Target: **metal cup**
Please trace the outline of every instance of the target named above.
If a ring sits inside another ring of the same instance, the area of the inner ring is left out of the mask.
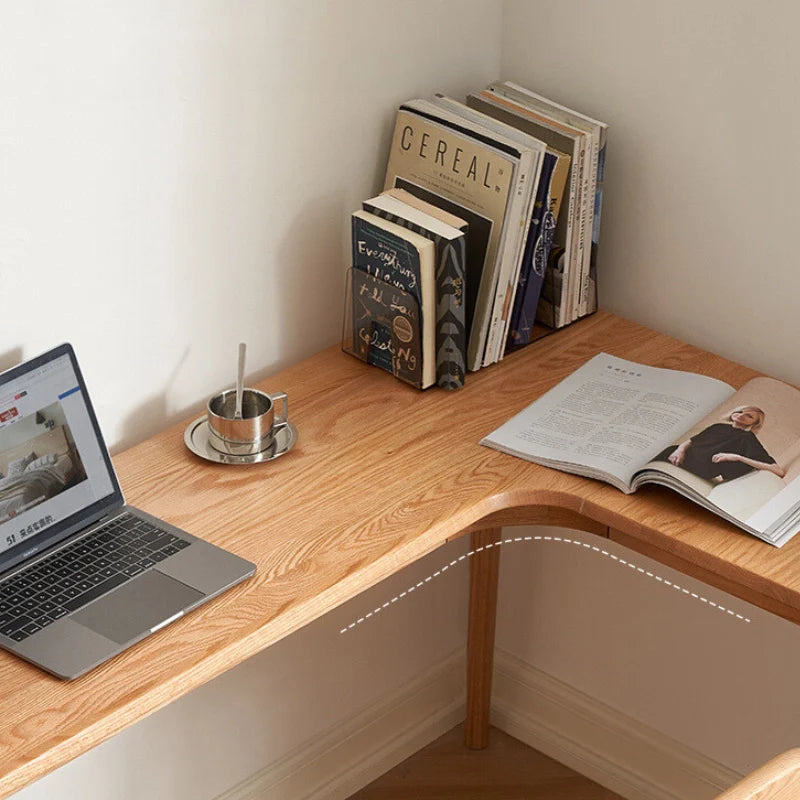
[[[242,392],[242,418],[235,418],[237,392],[233,389],[224,391],[211,397],[207,404],[207,412],[209,443],[218,451],[233,455],[248,455],[261,453],[272,445],[277,431],[288,423],[288,398],[284,391],[270,394],[254,389],[244,388]],[[283,401],[283,415],[276,423],[275,416],[275,405],[278,400]]]

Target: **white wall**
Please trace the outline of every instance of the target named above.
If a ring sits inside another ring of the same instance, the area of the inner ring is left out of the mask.
[[[800,330],[794,302],[800,290],[795,219],[800,211],[794,187],[800,175],[796,143],[800,120],[800,107],[795,101],[800,58],[796,45],[800,8],[789,2],[771,3],[768,9],[738,0],[702,2],[639,3],[634,0],[537,2],[505,2],[502,74],[610,123],[599,266],[601,305],[617,313],[795,383],[800,383],[796,345]],[[698,608],[600,562],[560,552],[528,551],[504,563],[499,646],[741,773],[800,741],[800,701],[795,678],[800,668],[799,629],[757,610],[748,629],[698,612]],[[521,627],[504,626],[501,619],[519,620],[524,613],[531,616]]]
[[[633,0],[560,0],[554,3],[507,0],[504,7],[503,76],[537,87],[539,91],[610,123],[599,267],[600,304],[612,311],[794,383],[800,383],[800,361],[795,357],[799,327],[795,299],[800,289],[796,230],[799,207],[795,188],[800,177],[800,156],[795,145],[800,131],[796,78],[800,64],[796,34],[800,21],[800,6],[788,0],[777,0],[766,7],[740,0],[676,0],[666,3],[644,3]]]
[[[0,3],[0,284],[3,300],[0,328],[0,368],[68,339],[76,345],[102,426],[115,450],[140,440],[201,406],[208,395],[235,380],[238,341],[249,343],[248,374],[259,378],[339,340],[349,212],[381,187],[395,104],[409,97],[430,92],[432,82],[457,95],[499,69],[500,19],[489,0],[390,3],[385,0],[288,0],[136,2]]]
[[[208,395],[235,378],[237,342],[248,342],[248,375],[257,379],[339,340],[344,269],[348,262],[348,214],[380,187],[397,103],[437,88],[457,96],[499,72],[501,19],[492,0],[335,0],[187,0],[102,3],[81,1],[0,4],[0,369],[67,339],[75,344],[102,425],[116,452],[199,409]],[[20,793],[19,798],[211,798],[464,644],[463,584],[455,573],[426,596],[397,607],[385,623],[339,638],[338,623],[364,608],[358,600]],[[362,599],[368,604],[408,579],[408,573]],[[210,756],[198,765],[197,748]]]
[[[497,645],[530,665],[742,775],[800,742],[800,694],[797,690],[797,675],[800,670],[800,632],[795,625],[606,540],[601,548],[659,577],[652,578],[599,553],[553,540],[508,545],[502,553],[498,620]],[[554,529],[549,534],[597,544],[593,536]],[[719,612],[705,600],[726,609]],[[750,622],[727,613],[728,608]],[[703,600],[684,594],[684,588]],[[665,580],[681,588],[675,591]]]

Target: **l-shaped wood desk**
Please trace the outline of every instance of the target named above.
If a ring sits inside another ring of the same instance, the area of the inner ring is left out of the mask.
[[[287,369],[267,381],[262,388],[287,391],[300,442],[289,454],[271,463],[241,467],[213,465],[191,454],[183,444],[184,422],[114,458],[127,501],[257,563],[256,576],[73,683],[60,681],[0,651],[0,797],[5,797],[306,624],[450,540],[470,532],[477,545],[495,540],[502,525],[543,523],[568,526],[612,539],[791,621],[800,622],[800,536],[778,550],[751,537],[668,490],[652,488],[627,496],[604,484],[546,469],[480,446],[478,440],[601,350],[637,362],[707,374],[739,387],[755,372],[607,313],[601,312],[505,358],[502,363],[469,375],[463,390],[419,392],[333,348]],[[487,730],[499,547],[471,559],[472,574],[468,688],[468,744],[482,746]]]

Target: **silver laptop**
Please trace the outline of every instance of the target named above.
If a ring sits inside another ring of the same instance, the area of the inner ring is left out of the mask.
[[[254,573],[255,565],[143,512],[126,505],[71,345],[65,344],[0,374],[0,646],[62,678],[75,678]]]

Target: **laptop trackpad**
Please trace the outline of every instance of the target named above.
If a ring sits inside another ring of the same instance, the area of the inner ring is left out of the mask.
[[[156,570],[149,570],[81,611],[73,615],[72,619],[118,643],[124,644],[148,632],[155,626],[188,607],[203,597],[203,593],[173,579]]]

